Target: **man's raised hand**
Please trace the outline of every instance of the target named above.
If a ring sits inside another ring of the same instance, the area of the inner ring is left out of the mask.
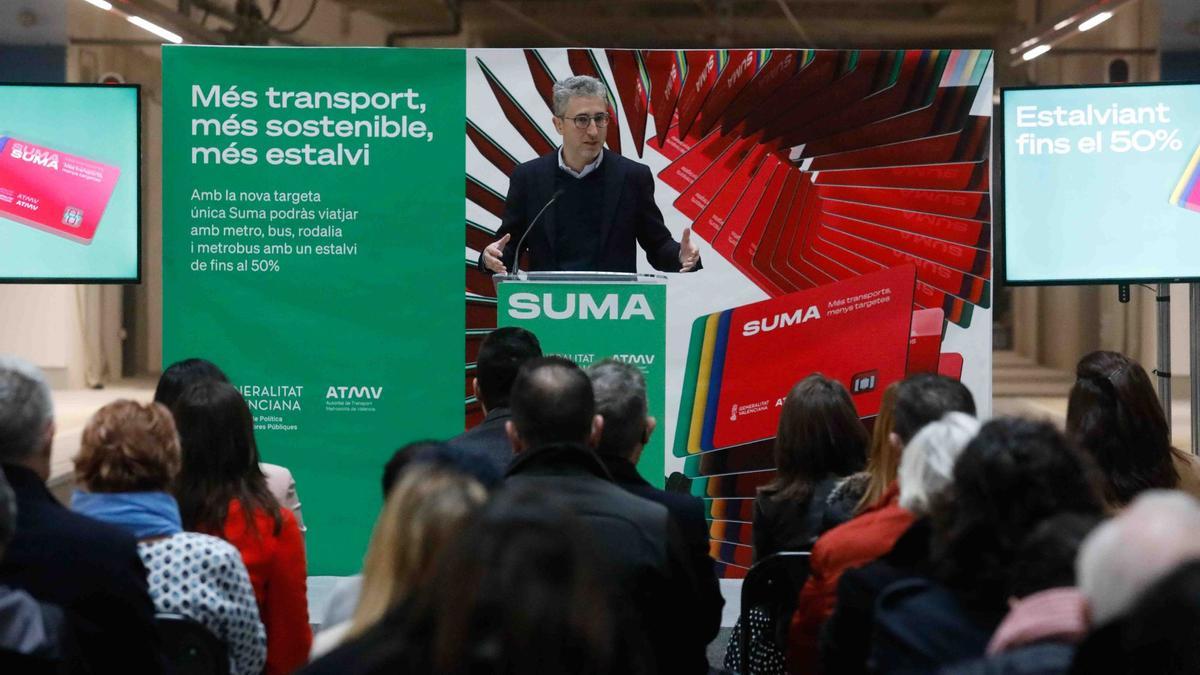
[[[486,268],[494,273],[503,274],[508,271],[502,261],[504,249],[511,237],[511,233],[505,235],[500,239],[486,247],[482,253],[483,261]]]
[[[693,270],[699,260],[699,249],[691,240],[691,232],[690,228],[684,228],[680,245],[679,259],[681,264],[680,272],[688,272]]]

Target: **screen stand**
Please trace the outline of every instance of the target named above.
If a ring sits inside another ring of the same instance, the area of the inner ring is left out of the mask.
[[[1158,365],[1155,373],[1158,378],[1158,392],[1166,417],[1168,437],[1170,437],[1172,424],[1171,403],[1172,397],[1170,364],[1171,360],[1170,333],[1170,283],[1165,283],[1157,283],[1156,302],[1157,334],[1158,350]]]
[[[1189,304],[1190,380],[1191,433],[1192,453],[1196,455],[1200,447],[1200,398],[1200,375],[1197,371],[1200,363],[1200,284],[1193,283],[1189,285]]]

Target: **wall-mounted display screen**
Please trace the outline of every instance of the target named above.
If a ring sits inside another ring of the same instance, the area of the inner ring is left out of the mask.
[[[1163,83],[1150,85],[1131,85],[1013,88],[1002,90],[1004,282],[1011,285],[1098,283],[1191,280],[1200,279],[1200,83]]]
[[[37,85],[0,83],[0,282],[138,282],[140,278],[140,129],[139,88],[135,85]]]

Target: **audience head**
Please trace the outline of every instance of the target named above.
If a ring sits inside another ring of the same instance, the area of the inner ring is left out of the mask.
[[[476,389],[477,397],[487,411],[509,406],[510,392],[520,367],[528,360],[542,356],[541,346],[536,336],[529,331],[518,327],[502,327],[494,330],[482,341],[476,361]]]
[[[512,420],[507,423],[508,434],[515,453],[549,444],[564,443],[588,444],[594,446],[600,435],[603,420],[594,414],[595,407],[591,383],[586,374],[574,363],[562,357],[543,357],[528,361],[520,370],[512,388],[511,397]]]
[[[273,517],[276,530],[283,524],[278,504],[267,488],[266,479],[258,465],[260,460],[253,430],[253,417],[243,397],[230,383],[213,380],[202,380],[189,385],[176,400],[172,410],[182,449],[181,470],[175,485],[175,492],[185,529],[216,533],[222,532],[231,499],[239,501],[249,527],[254,528],[253,511],[264,510]]]
[[[1066,512],[1052,516],[1039,523],[1018,547],[1010,582],[1010,596],[1021,598],[1047,589],[1076,586],[1075,561],[1079,550],[1086,537],[1102,520],[1101,515]]]
[[[604,420],[603,430],[596,451],[601,454],[625,458],[634,462],[656,427],[657,421],[648,415],[648,408],[645,378],[639,368],[614,359],[606,359],[588,368],[587,372],[593,387],[596,411]]]
[[[503,479],[503,475],[493,461],[482,451],[477,450],[452,448],[444,443],[438,442],[420,448],[413,456],[409,466],[431,465],[437,468],[459,473],[475,480],[485,489],[492,490],[499,486]]]
[[[216,365],[210,361],[199,358],[188,358],[174,363],[167,367],[161,374],[155,390],[154,401],[171,409],[175,402],[186,388],[196,382],[207,380],[215,380],[221,382],[229,382],[224,372]]]
[[[0,469],[0,561],[3,561],[5,552],[16,531],[17,519],[17,508],[15,496],[2,469]]]
[[[984,424],[962,453],[954,467],[952,487],[934,504],[932,560],[939,561],[937,573],[943,582],[960,591],[980,607],[1005,610],[1011,571],[1019,544],[1040,521],[1065,511],[1093,515],[1102,514],[1103,506],[1085,458],[1068,444],[1064,436],[1050,423],[1016,418],[997,418]]]
[[[362,590],[348,635],[353,636],[361,633],[381,619],[389,609],[406,599],[415,589],[428,582],[438,555],[459,533],[476,510],[486,499],[486,489],[474,477],[443,464],[416,458],[404,471],[391,491],[376,523],[364,561]]]
[[[432,582],[422,587],[413,605],[408,639],[417,652],[415,672],[460,673],[478,672],[511,674],[541,672],[603,673],[615,671],[609,664],[615,657],[612,615],[602,580],[593,568],[596,555],[584,535],[585,528],[565,506],[532,490],[503,490],[492,498],[444,554]]]
[[[830,476],[845,476],[862,468],[869,439],[849,394],[841,383],[817,373],[806,377],[795,385],[784,400],[774,447],[774,459],[778,477],[762,489],[781,498],[805,500],[810,496],[814,484]]]
[[[1146,588],[1183,561],[1200,558],[1200,506],[1192,497],[1180,492],[1151,490],[1136,498],[1131,505],[1114,518],[1096,528],[1083,544],[1077,562],[1078,585],[1088,599],[1093,625],[1099,625],[1108,622],[1125,612]]]
[[[1147,373],[1137,362],[1120,353],[1108,351],[1097,351],[1083,357],[1076,366],[1077,379],[1069,395],[1066,426],[1068,436],[1094,458],[1102,473],[1105,498],[1113,506],[1128,504],[1141,491],[1153,488],[1174,488],[1179,480],[1173,464],[1168,422]]]
[[[420,452],[429,448],[439,447],[443,445],[440,441],[428,439],[411,442],[397,449],[385,464],[382,476],[382,486],[383,496],[386,500],[401,476],[412,461]]]
[[[892,433],[897,437],[892,441],[902,447],[906,446],[916,433],[927,424],[942,418],[947,412],[959,412],[974,416],[976,412],[974,400],[969,390],[959,381],[940,375],[924,373],[908,377],[897,384]]]
[[[950,412],[937,421],[927,424],[910,440],[904,450],[898,471],[900,506],[919,516],[928,514],[932,502],[952,483],[954,466],[965,447],[980,429],[980,423],[970,415],[958,412]]]
[[[169,491],[180,468],[180,445],[174,422],[168,410],[158,403],[141,403],[130,400],[118,400],[103,406],[91,418],[83,432],[80,451],[74,462],[76,479],[87,491],[95,493],[151,492]]]
[[[868,478],[867,485],[862,496],[855,508],[855,513],[861,513],[879,501],[892,483],[896,480],[900,456],[899,448],[891,441],[894,423],[894,412],[898,382],[894,382],[883,390],[879,411],[873,422],[868,450],[866,471]]]
[[[54,431],[53,406],[49,387],[40,369],[28,362],[14,357],[0,356],[0,463],[20,464],[37,471],[46,479],[49,472],[49,458]]]
[[[1192,560],[1176,567],[1144,591],[1123,616],[1094,631],[1078,649],[1070,673],[1100,673],[1120,675],[1193,675],[1200,672],[1200,590],[1200,560]]]

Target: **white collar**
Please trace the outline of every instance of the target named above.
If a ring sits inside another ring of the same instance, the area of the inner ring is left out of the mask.
[[[604,156],[603,148],[595,160],[584,167],[581,171],[577,172],[566,164],[562,147],[558,152],[558,164],[559,168],[576,178],[581,179],[597,169],[600,165]]]

